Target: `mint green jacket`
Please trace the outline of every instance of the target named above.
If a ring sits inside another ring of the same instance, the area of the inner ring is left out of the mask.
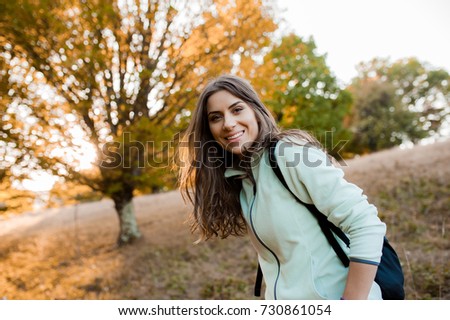
[[[258,259],[262,269],[266,286],[265,299],[339,299],[344,291],[348,270],[343,265],[325,238],[314,216],[290,194],[278,179],[269,164],[267,149],[252,162],[252,171],[256,186],[247,178],[243,180],[240,200],[244,217],[248,225],[250,239],[258,255]],[[344,231],[350,239],[350,249],[338,239],[351,261],[379,265],[381,253],[386,227],[378,218],[376,207],[368,203],[367,198],[357,186],[346,181],[342,170],[332,165],[324,152],[313,147],[295,145],[283,141],[278,143],[275,152],[279,166],[290,189],[304,202],[313,204],[333,223]],[[381,299],[380,287],[374,281],[368,299]],[[227,169],[224,176],[228,178],[242,175],[244,172],[234,169]]]

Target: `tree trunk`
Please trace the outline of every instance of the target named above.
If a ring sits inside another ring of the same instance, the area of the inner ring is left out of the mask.
[[[118,214],[120,227],[120,231],[118,239],[118,246],[129,244],[141,237],[141,234],[138,228],[137,222],[135,216],[134,207],[132,201],[132,195],[127,197],[123,194],[113,196],[113,202],[114,200],[116,210]]]

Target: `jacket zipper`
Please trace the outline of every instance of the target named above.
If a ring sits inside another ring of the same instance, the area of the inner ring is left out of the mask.
[[[262,240],[258,235],[255,229],[253,219],[253,214],[252,216],[253,210],[253,206],[255,202],[256,198],[256,186],[255,184],[253,190],[254,196],[250,208],[250,222],[252,229],[253,232],[256,238],[266,250],[267,250],[273,255],[276,260],[277,264],[277,269],[278,267],[276,279],[274,285],[274,299],[277,300],[277,294],[276,290],[278,281],[280,276],[281,266],[280,262],[277,256],[274,251],[269,248]]]

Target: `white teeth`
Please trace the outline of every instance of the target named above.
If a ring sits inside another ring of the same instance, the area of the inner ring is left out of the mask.
[[[226,137],[227,141],[228,140],[234,139],[242,135],[243,134],[243,130],[242,132],[239,132],[232,136]]]

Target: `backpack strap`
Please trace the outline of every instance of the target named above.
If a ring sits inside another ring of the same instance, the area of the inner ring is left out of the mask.
[[[261,288],[262,284],[263,276],[262,270],[260,265],[258,262],[258,267],[257,272],[254,289],[254,296],[259,297],[260,297],[261,293]]]
[[[320,212],[314,204],[309,204],[304,202],[295,195],[289,187],[286,182],[278,165],[275,154],[275,149],[277,141],[271,143],[269,150],[269,162],[274,172],[280,181],[284,186],[293,196],[298,202],[304,206],[315,216],[324,235],[326,236],[327,240],[345,267],[349,267],[349,259],[348,257],[339,244],[333,234],[335,234],[349,247],[350,243],[349,239],[342,230],[329,221],[325,215]]]

